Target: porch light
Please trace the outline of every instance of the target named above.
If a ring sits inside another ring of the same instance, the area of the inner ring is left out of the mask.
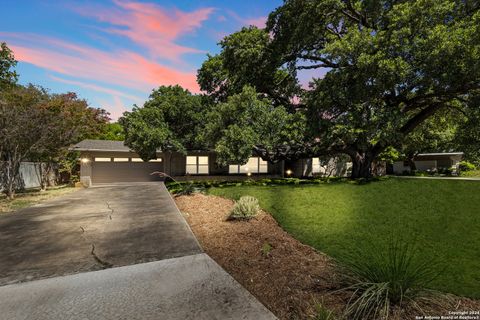
[[[81,158],[81,163],[85,163],[83,164],[90,162],[90,159],[88,158]]]
[[[293,175],[291,174],[294,172],[291,172],[293,171],[289,169],[287,170],[286,171],[287,176]]]

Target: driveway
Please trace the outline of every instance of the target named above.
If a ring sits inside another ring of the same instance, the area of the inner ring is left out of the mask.
[[[137,184],[100,186],[77,191],[44,203],[8,214],[0,215],[0,285],[70,274],[97,270],[201,253],[202,251],[190,229],[176,207],[163,183],[143,183]]]

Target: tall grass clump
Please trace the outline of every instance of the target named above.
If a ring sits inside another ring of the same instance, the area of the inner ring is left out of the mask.
[[[388,319],[393,307],[403,308],[409,306],[421,311],[421,306],[417,303],[421,300],[434,302],[438,296],[434,291],[428,289],[429,285],[441,272],[436,268],[431,268],[438,262],[420,256],[415,246],[405,242],[391,241],[387,249],[383,250],[373,245],[368,246],[360,252],[344,257],[342,265],[345,270],[346,290],[351,291],[352,295],[346,307],[346,318],[351,319]]]
[[[242,196],[235,204],[227,218],[229,220],[247,220],[252,218],[257,215],[260,209],[259,202],[255,197],[249,196]]]

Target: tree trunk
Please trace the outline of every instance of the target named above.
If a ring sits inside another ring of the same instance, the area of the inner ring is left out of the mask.
[[[414,159],[416,155],[414,154],[410,154],[407,156],[407,160],[410,167],[410,171],[413,172],[417,171],[416,170],[416,165]]]
[[[353,164],[351,177],[352,179],[365,178],[367,179],[372,177],[372,163],[374,159],[374,156],[367,152],[356,152],[355,156],[351,156],[352,164]]]

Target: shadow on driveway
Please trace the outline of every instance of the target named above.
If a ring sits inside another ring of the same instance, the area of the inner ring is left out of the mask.
[[[163,183],[148,183],[146,184],[128,184],[101,186],[77,191],[43,203],[8,214],[0,215],[0,285],[56,276],[103,269],[201,253],[202,251],[196,239],[176,207]]]

